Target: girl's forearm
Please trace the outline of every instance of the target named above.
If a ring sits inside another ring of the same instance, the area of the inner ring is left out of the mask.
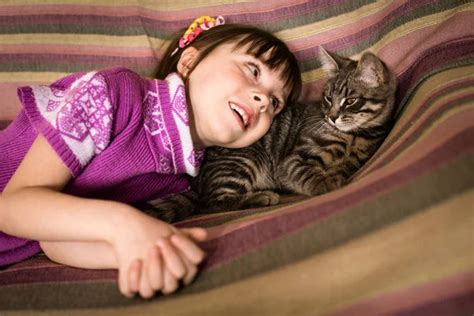
[[[84,242],[43,241],[45,242],[40,242],[42,250],[45,252],[50,260],[73,267],[91,269],[118,269],[118,263],[113,248],[109,243],[100,241]]]
[[[0,194],[0,230],[8,234],[29,239],[44,241],[103,241],[110,242],[121,225],[125,225],[135,210],[126,204],[110,201],[81,198],[66,194],[42,187],[28,187],[9,193]]]

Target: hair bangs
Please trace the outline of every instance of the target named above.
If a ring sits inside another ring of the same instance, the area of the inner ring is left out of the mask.
[[[288,89],[289,94],[288,99],[289,102],[296,102],[300,92],[302,83],[298,64],[296,60],[289,50],[287,46],[280,41],[273,37],[265,36],[267,34],[251,33],[245,36],[236,43],[236,47],[238,48],[246,46],[248,47],[247,53],[262,61],[267,66],[272,70],[277,70],[280,74],[280,78]]]

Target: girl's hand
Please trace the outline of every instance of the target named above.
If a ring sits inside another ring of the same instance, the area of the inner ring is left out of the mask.
[[[156,246],[157,241],[163,239],[168,239],[171,235],[179,233],[179,230],[173,226],[143,213],[136,209],[130,207],[122,213],[121,219],[114,225],[114,229],[110,234],[109,241],[113,248],[117,259],[119,271],[119,286],[120,290],[125,296],[129,297],[133,296],[135,288],[130,288],[130,280],[128,271],[132,267],[136,269],[135,265],[139,265],[139,271],[148,264],[151,249]],[[187,273],[185,262],[181,261],[181,255],[174,250],[174,247],[168,247],[165,249],[160,249],[163,261],[176,280],[182,278]],[[183,250],[184,256],[192,259],[196,257],[197,253],[188,247]],[[189,230],[183,230],[182,236],[189,235]],[[134,262],[137,258],[140,262]],[[170,282],[169,277],[165,281]],[[166,273],[161,275],[166,277]],[[135,266],[131,266],[132,262]]]
[[[199,228],[192,228],[190,229],[183,229],[169,238],[161,238],[153,248],[149,251],[147,259],[144,263],[134,262],[129,271],[129,282],[132,292],[139,292],[142,297],[147,298],[152,297],[155,292],[160,291],[164,294],[169,294],[173,292],[178,288],[180,278],[186,286],[191,283],[195,277],[198,271],[197,266],[203,260],[205,253],[192,241],[204,241],[207,236],[206,230]]]

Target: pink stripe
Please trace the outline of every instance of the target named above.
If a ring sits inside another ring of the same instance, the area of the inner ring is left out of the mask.
[[[17,88],[21,86],[32,84],[31,82],[26,83],[20,82],[22,83],[0,83],[1,101],[0,120],[13,120],[17,114],[20,110],[21,106],[17,94]],[[43,84],[37,82],[33,84]]]
[[[474,40],[472,29],[472,21],[474,18],[474,12],[459,12],[456,15],[440,24],[414,31],[389,43],[389,44],[381,49],[378,55],[399,75],[406,72],[413,65],[416,60],[420,59],[425,52],[431,48],[457,41],[463,41]]]
[[[33,58],[51,55],[90,56],[94,57],[101,56],[108,56],[130,58],[156,57],[157,58],[162,56],[155,50],[154,50],[149,46],[133,47],[127,46],[125,42],[123,46],[86,45],[88,44],[83,45],[47,44],[26,44],[2,45],[1,50],[2,54],[23,54],[27,52],[30,55],[34,55]]]
[[[401,312],[414,309],[421,306],[449,300],[469,293],[474,307],[474,298],[473,294],[474,286],[474,273],[468,272],[456,275],[445,279],[432,282],[415,287],[405,289],[386,294],[382,294],[372,299],[351,306],[332,314],[332,316],[359,315],[389,315],[397,314]],[[411,315],[419,315],[416,313],[408,313]],[[437,315],[435,313],[430,315]]]

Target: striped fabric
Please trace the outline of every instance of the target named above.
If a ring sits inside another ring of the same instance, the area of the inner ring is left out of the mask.
[[[474,307],[474,3],[467,1],[416,0],[404,1],[335,0],[211,1],[181,1],[121,0],[113,2],[98,0],[31,1],[0,1],[0,80],[1,120],[10,121],[18,110],[14,87],[35,82],[49,82],[70,72],[122,65],[151,76],[162,53],[165,39],[199,15],[224,15],[228,21],[255,24],[274,32],[288,43],[301,63],[305,85],[303,100],[317,99],[325,77],[317,60],[318,44],[347,56],[358,57],[365,49],[375,52],[392,67],[399,79],[397,123],[379,151],[345,188],[314,198],[286,197],[285,203],[272,207],[203,216],[180,222],[181,227],[198,225],[210,228],[211,239],[201,245],[208,251],[208,257],[196,282],[174,295],[147,301],[121,298],[116,286],[116,272],[74,269],[52,263],[43,254],[0,271],[0,315],[32,314],[155,315],[472,315]]]

